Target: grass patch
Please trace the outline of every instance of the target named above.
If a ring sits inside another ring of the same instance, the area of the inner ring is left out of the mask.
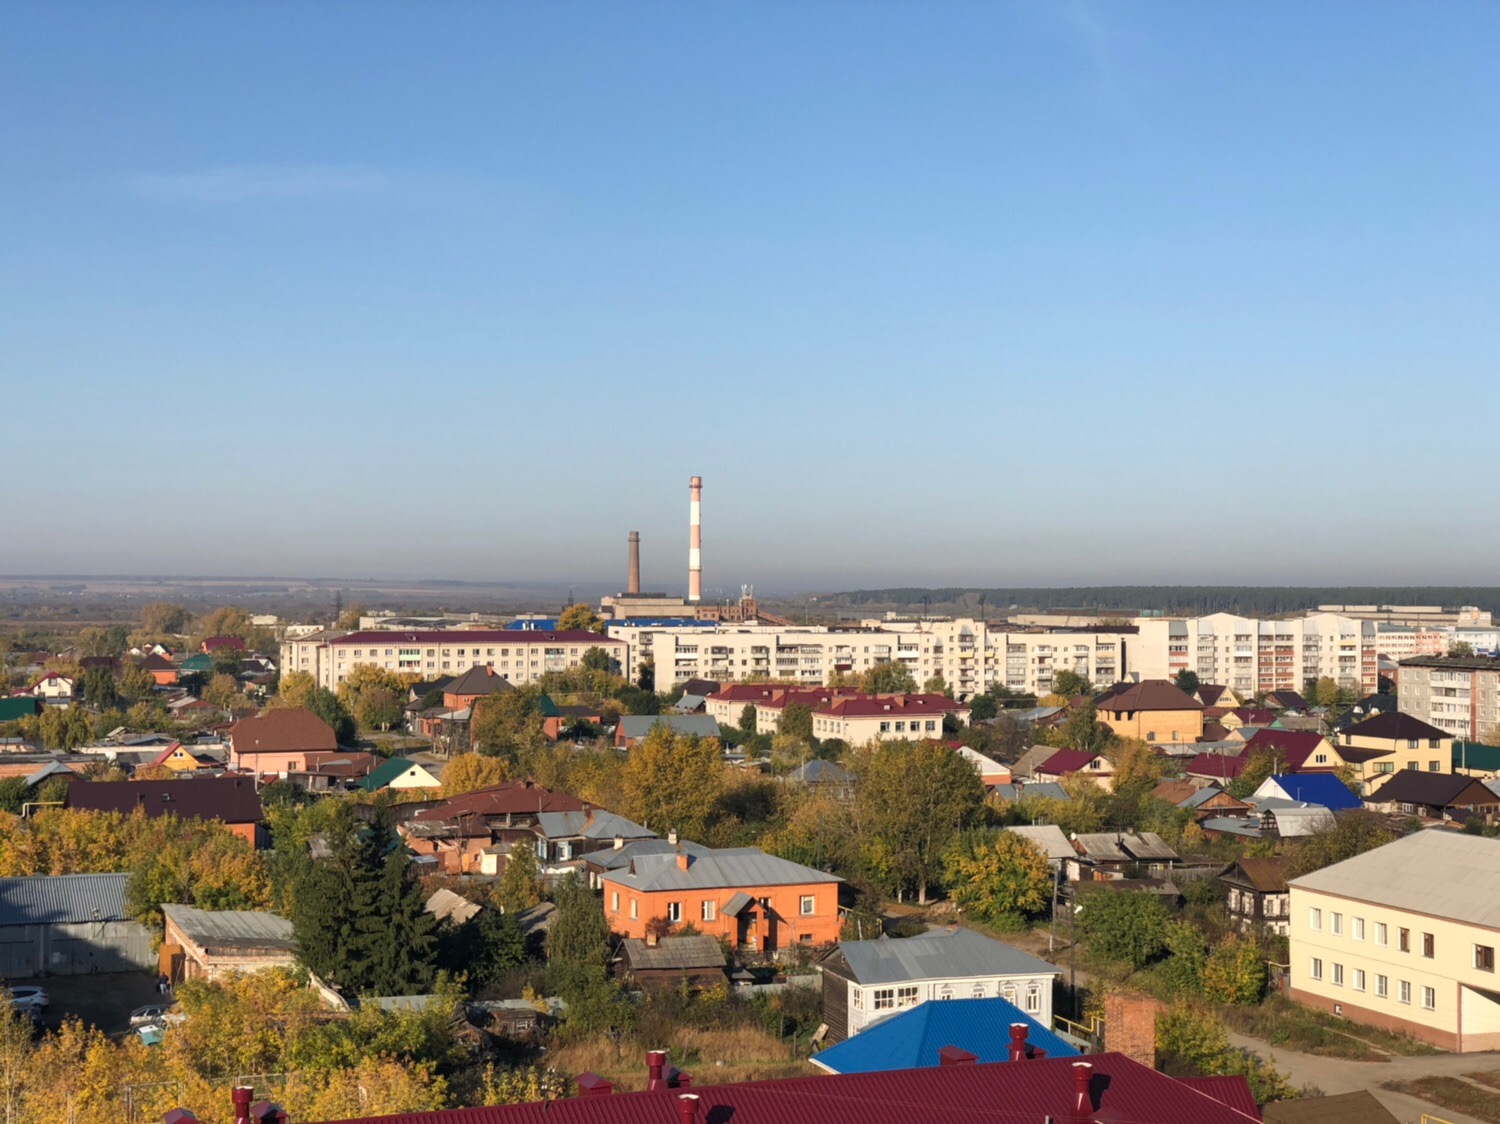
[[[1445,1109],[1457,1111],[1494,1124],[1500,1124],[1500,1102],[1492,1093],[1456,1077],[1428,1076],[1405,1081],[1385,1082],[1383,1088],[1405,1093],[1431,1102]]]
[[[1271,1045],[1313,1055],[1360,1061],[1378,1061],[1387,1056],[1431,1056],[1443,1052],[1408,1035],[1394,1033],[1341,1018],[1274,996],[1256,1007],[1219,1007],[1219,1013],[1228,1026],[1236,1032],[1265,1041]]]
[[[668,1062],[691,1074],[696,1086],[810,1075],[822,1072],[796,1057],[790,1045],[753,1026],[739,1026],[720,1029],[682,1027],[669,1035],[669,1040],[658,1044],[668,1052]],[[601,1036],[568,1043],[549,1052],[545,1063],[567,1074],[593,1071],[612,1081],[620,1092],[644,1089],[647,1077],[643,1050],[633,1042],[615,1042]]]

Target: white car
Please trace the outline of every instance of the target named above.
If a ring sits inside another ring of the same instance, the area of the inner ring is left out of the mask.
[[[40,987],[28,986],[8,988],[8,995],[14,1008],[18,1010],[27,1010],[44,1011],[50,1006],[50,1000],[46,991]]]
[[[130,1013],[129,1024],[132,1028],[145,1024],[161,1022],[172,1008],[173,1003],[160,1003],[156,1004],[150,1004],[137,1008]]]

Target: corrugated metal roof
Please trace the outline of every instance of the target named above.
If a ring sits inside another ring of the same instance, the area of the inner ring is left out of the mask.
[[[621,816],[602,810],[587,811],[542,812],[537,815],[537,826],[546,838],[582,837],[588,839],[645,839],[657,837],[654,832]]]
[[[92,921],[117,921],[125,919],[124,894],[130,875],[123,873],[103,873],[22,877],[0,879],[0,927],[40,924],[65,924]]]
[[[637,890],[682,890],[824,883],[843,881],[838,876],[767,854],[755,848],[706,849],[702,853],[684,852],[690,860],[686,871],[678,865],[676,849],[666,854],[637,857],[629,870],[610,871],[605,878]]]
[[[291,951],[294,947],[293,928],[291,922],[273,913],[257,911],[205,911],[184,905],[167,903],[161,906],[163,912],[187,937],[205,948],[277,948]]]
[[[860,1033],[817,1054],[811,1060],[819,1066],[839,1074],[864,1073],[938,1066],[938,1051],[949,1045],[974,1053],[981,1063],[1004,1062],[1008,1060],[1011,1025],[1025,1024],[1028,1044],[1052,1058],[1075,1056],[1080,1052],[1004,998],[931,1000],[866,1027]]]
[[[690,714],[670,715],[622,716],[619,721],[623,737],[630,740],[644,738],[655,725],[669,726],[675,733],[701,737],[720,737],[720,730],[717,720],[711,715]]]
[[[1441,829],[1430,829],[1417,832],[1344,861],[1290,880],[1291,888],[1326,892],[1358,901],[1412,911],[1491,928],[1500,928],[1500,840]]]
[[[840,942],[839,949],[854,978],[863,985],[945,978],[962,978],[1061,974],[1059,968],[1004,943],[963,928],[926,931],[911,938],[893,939],[884,936],[873,940]]]
[[[696,1119],[751,1124],[869,1124],[873,1120],[899,1121],[903,1124],[1039,1124],[1045,1118],[1073,1120],[1076,1057],[1032,1060],[1019,1064],[987,1064],[812,1077],[716,1086],[694,1086]],[[1260,1118],[1218,1101],[1213,1096],[1115,1053],[1089,1056],[1091,1120],[1102,1119],[1124,1124],[1245,1124]],[[520,1105],[400,1114],[378,1118],[378,1124],[673,1124],[678,1118],[680,1090],[670,1089]],[[324,1124],[377,1124],[373,1117]]]
[[[1050,861],[1076,857],[1076,852],[1061,828],[1055,825],[1023,825],[1007,827],[1004,830],[1014,833],[1037,845],[1046,853]]]

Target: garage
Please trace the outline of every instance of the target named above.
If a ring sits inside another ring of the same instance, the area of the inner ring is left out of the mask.
[[[129,875],[112,873],[25,877],[0,879],[0,977],[11,980],[46,976],[137,971],[155,966],[150,933],[144,926],[125,917],[124,896]]]

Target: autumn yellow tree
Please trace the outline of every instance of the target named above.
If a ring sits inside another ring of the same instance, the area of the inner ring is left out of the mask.
[[[269,701],[268,705],[274,707],[300,708],[305,706],[308,695],[317,687],[315,679],[309,672],[297,670],[287,672],[280,677],[277,694]]]
[[[470,752],[456,755],[445,766],[442,773],[443,797],[447,799],[462,794],[496,786],[507,780],[508,769],[505,760]]]
[[[621,776],[623,815],[659,833],[675,830],[686,837],[701,838],[711,821],[714,806],[725,780],[718,739],[677,734],[667,724],[656,724],[630,751]]]
[[[602,619],[591,610],[587,604],[575,603],[564,610],[558,619],[558,629],[562,631],[576,631],[599,632],[603,625]]]
[[[998,925],[1020,927],[1028,917],[1044,913],[1048,909],[1053,879],[1046,853],[1035,843],[1012,831],[968,831],[958,838],[946,857],[946,868],[953,900],[969,914]]]

